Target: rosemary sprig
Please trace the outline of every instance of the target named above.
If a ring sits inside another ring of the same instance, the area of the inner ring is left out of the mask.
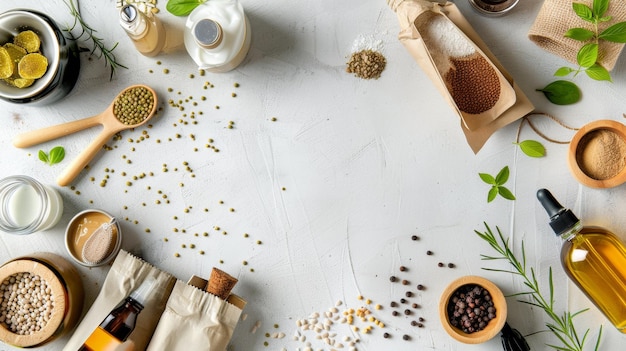
[[[78,0],[68,0],[64,0],[64,2],[70,11],[70,13],[74,18],[74,23],[64,30],[70,33],[79,25],[81,31],[77,38],[79,39],[85,36],[84,41],[92,40],[93,44],[93,47],[90,54],[95,55],[99,58],[105,58],[105,66],[110,65],[110,79],[112,79],[116,68],[120,67],[123,68],[127,68],[127,67],[118,62],[113,52],[119,43],[116,42],[111,48],[107,48],[104,43],[104,40],[96,35],[97,30],[93,28],[83,19],[79,9],[78,8]]]
[[[516,256],[509,246],[509,238],[505,238],[497,226],[497,238],[485,222],[486,232],[474,231],[478,236],[485,241],[497,252],[498,256],[481,255],[482,260],[505,260],[509,262],[513,268],[512,270],[487,268],[483,268],[484,270],[508,273],[521,277],[524,284],[529,290],[512,295],[515,296],[527,296],[529,300],[519,300],[523,303],[540,308],[545,312],[551,321],[546,323],[546,327],[555,335],[562,345],[547,344],[547,346],[559,351],[582,351],[590,331],[588,328],[580,338],[574,324],[574,318],[588,309],[585,309],[572,313],[568,311],[559,314],[555,311],[554,302],[554,289],[552,273],[552,269],[550,266],[548,279],[549,289],[549,295],[546,299],[542,293],[535,272],[533,268],[528,269],[526,263],[526,256],[523,240],[521,244],[521,262]],[[598,351],[602,334],[602,325],[600,327],[594,350]]]

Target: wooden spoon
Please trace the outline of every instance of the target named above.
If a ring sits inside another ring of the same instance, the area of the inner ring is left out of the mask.
[[[93,158],[108,140],[114,135],[120,131],[141,126],[154,116],[157,105],[157,96],[155,91],[150,87],[143,85],[134,85],[125,89],[117,95],[116,99],[110,104],[106,110],[99,114],[94,116],[41,129],[21,134],[17,136],[13,139],[13,146],[20,148],[29,147],[44,142],[52,140],[95,126],[99,124],[103,126],[103,130],[72,162],[61,174],[57,179],[57,183],[61,186],[65,186],[72,182],[75,178]],[[131,89],[142,87],[148,90],[153,96],[154,101],[151,110],[145,119],[138,123],[130,125],[125,124],[116,117],[113,111],[114,104],[119,99],[122,94]]]

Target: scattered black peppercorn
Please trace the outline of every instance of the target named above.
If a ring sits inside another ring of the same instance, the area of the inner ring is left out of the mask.
[[[411,291],[407,291],[405,294],[406,297],[409,298],[413,296],[413,293]]]
[[[383,334],[384,339],[385,338],[389,338],[390,336],[390,334],[386,332]]]
[[[438,267],[444,267],[444,263],[440,262],[438,263]]]
[[[407,270],[408,269],[404,266],[400,266],[399,269],[399,270],[403,272]]]
[[[431,255],[433,255],[433,252],[429,250],[425,253],[430,256]]]
[[[404,312],[405,315],[411,315],[411,313],[412,313],[410,309],[405,309]]]
[[[407,303],[407,300],[403,298],[402,299],[401,297],[400,302],[404,304],[405,303]]]
[[[420,290],[420,291],[425,289],[425,286],[421,284],[419,284],[418,286],[417,284],[417,289]]]
[[[419,317],[419,321],[422,322],[426,321],[425,320],[423,317]]]
[[[390,303],[390,305],[392,308],[397,306],[397,302],[393,301]]]
[[[413,302],[412,307],[416,309],[421,307],[420,306],[420,305],[416,303],[414,303]]]
[[[411,322],[412,327],[413,326],[417,326],[418,324],[418,322],[414,320],[412,321]]]
[[[409,283],[409,281],[407,280],[402,280],[402,284],[404,285],[408,285]]]
[[[391,281],[389,282],[396,282],[397,278],[394,276],[390,276],[389,280]]]
[[[415,241],[419,240],[419,236],[416,235],[412,235],[411,239],[414,241]]]
[[[450,268],[454,268],[455,266],[455,264],[453,263],[448,263],[448,267]]]
[[[403,340],[407,340],[406,341],[410,340],[410,336],[406,334],[404,335],[403,336]]]
[[[394,316],[398,316],[399,313],[396,311],[392,311],[392,315]]]

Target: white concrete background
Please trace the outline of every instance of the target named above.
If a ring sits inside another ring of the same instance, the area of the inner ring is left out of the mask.
[[[64,100],[42,107],[2,103],[0,176],[26,174],[52,185],[58,173],[99,133],[96,128],[25,150],[13,148],[10,140],[18,133],[97,114],[124,88],[135,83],[149,84],[157,91],[164,110],[152,121],[153,127],[123,132],[121,140],[109,142],[114,151],[102,152],[69,188],[59,188],[66,207],[62,220],[54,229],[24,237],[0,236],[0,261],[39,251],[52,251],[68,257],[63,244],[64,228],[73,215],[87,208],[101,208],[123,219],[124,248],[184,280],[195,274],[206,277],[215,265],[240,278],[234,292],[248,300],[247,319],[239,323],[230,347],[234,350],[302,350],[305,344],[291,339],[297,329],[295,321],[345,301],[341,307],[360,308],[359,294],[384,307],[373,314],[387,325],[361,337],[358,350],[501,350],[499,337],[477,346],[459,344],[442,330],[436,308],[441,291],[453,278],[474,273],[495,281],[507,295],[524,290],[520,280],[508,275],[482,271],[481,267],[507,268],[506,264],[480,261],[480,253],[490,254],[489,247],[472,233],[486,222],[510,235],[517,250],[524,239],[528,261],[546,282],[548,266],[554,269],[558,310],[590,308],[578,321],[580,328],[591,327],[593,338],[599,325],[605,326],[601,350],[617,350],[626,339],[568,282],[558,263],[560,240],[550,232],[546,215],[534,197],[537,189],[545,186],[588,223],[607,226],[625,240],[626,187],[598,191],[580,186],[568,172],[566,146],[547,143],[548,156],[539,160],[526,157],[513,145],[518,123],[499,130],[476,156],[467,145],[455,115],[397,39],[398,20],[385,1],[272,1],[242,0],[253,29],[252,48],[244,63],[233,72],[189,79],[197,68],[183,50],[149,59],[138,54],[118,24],[114,1],[81,1],[82,14],[109,46],[119,41],[114,53],[129,69],[120,69],[110,82],[103,61],[82,56],[78,86]],[[565,62],[531,44],[526,35],[543,2],[523,1],[507,17],[487,18],[474,13],[466,0],[457,0],[460,9],[540,111],[549,112],[575,127],[602,118],[624,121],[626,88],[626,60],[622,57],[613,72],[614,83],[595,82],[582,76],[574,80],[583,88],[583,102],[567,107],[554,106],[535,90],[553,80],[551,74]],[[344,72],[352,44],[362,34],[380,39],[388,64],[380,79],[366,82]],[[546,330],[544,313],[509,297],[509,322],[525,334]],[[417,315],[393,317],[388,303],[401,299],[408,287],[388,282],[389,275],[403,277],[428,288],[412,299],[424,306]],[[479,179],[478,172],[495,173],[507,164],[512,171],[508,185],[518,200],[486,202],[488,186]],[[0,11],[21,7],[47,12],[63,25],[72,21],[62,1],[0,1]],[[194,108],[188,102],[186,112],[203,111],[197,125],[177,123],[184,113],[167,106],[167,99],[193,96],[197,102],[202,94],[209,98]],[[87,293],[85,308],[94,300],[107,273],[107,267],[80,270]],[[64,145],[68,159],[52,168],[37,160],[37,150]],[[539,127],[555,138],[568,139],[574,134],[540,118]],[[546,332],[527,338],[534,351],[558,341]],[[172,31],[185,22],[165,12],[165,0],[159,0],[160,16]],[[151,171],[156,175],[124,185],[130,176]],[[104,189],[98,185],[107,168],[115,170]],[[159,189],[167,194],[172,203],[156,205]],[[308,331],[313,350],[328,349]],[[343,325],[332,328],[339,336],[356,334]],[[425,317],[425,328],[410,327],[410,319]],[[203,146],[210,137],[221,151],[216,154]],[[66,339],[60,339],[40,349],[59,350]],[[264,333],[285,332],[285,339],[267,338]],[[454,262],[457,268],[437,268],[437,262]],[[521,138],[540,139],[526,127]],[[196,177],[185,172],[181,162],[188,161]],[[145,130],[151,138],[139,143],[129,141],[138,139]],[[216,86],[210,91],[201,89],[206,79]],[[215,225],[229,232],[226,236],[212,229]],[[182,249],[180,245],[193,243],[197,249]],[[409,239],[414,233],[422,238],[416,243]],[[412,336],[411,342],[402,340],[403,333]],[[192,235],[209,231],[209,238]],[[393,334],[389,340],[382,337],[384,331]],[[254,334],[251,330],[258,321],[261,325]],[[170,172],[162,173],[162,165],[167,164]],[[401,264],[410,270],[400,274]],[[235,129],[225,128],[233,120]]]

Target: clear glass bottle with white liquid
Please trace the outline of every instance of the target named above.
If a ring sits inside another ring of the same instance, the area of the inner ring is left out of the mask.
[[[236,0],[211,0],[203,3],[195,8],[189,15],[186,23],[184,35],[184,42],[188,53],[200,69],[205,69],[212,72],[227,72],[237,67],[244,59],[250,47],[251,33],[249,22],[240,3]]]
[[[60,220],[63,210],[63,202],[59,193],[54,189],[49,186],[43,184],[31,177],[22,175],[15,175],[0,180],[0,231],[12,234],[24,235],[46,230],[51,228]]]

